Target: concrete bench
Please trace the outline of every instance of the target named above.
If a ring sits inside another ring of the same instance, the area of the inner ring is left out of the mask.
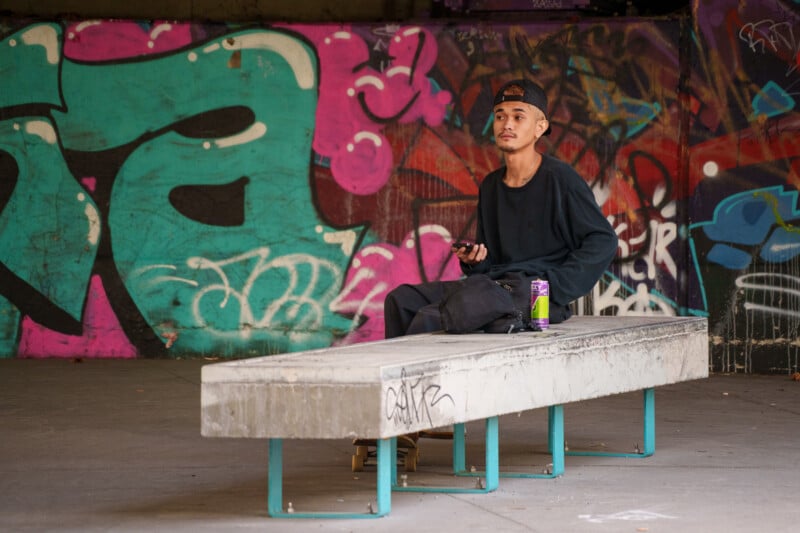
[[[647,456],[655,452],[655,420],[654,387],[708,376],[708,339],[706,319],[693,317],[578,317],[541,332],[510,334],[425,334],[374,342],[206,365],[202,370],[201,416],[203,436],[260,438],[269,439],[268,514],[275,517],[378,517],[391,511],[391,491],[487,492],[497,489],[500,476],[531,477],[553,477],[564,473],[564,404],[627,392],[643,390],[643,449],[623,456]],[[283,439],[332,439],[376,438],[377,472],[376,508],[364,514],[314,512],[297,514],[283,509],[282,495]],[[456,474],[479,475],[464,470],[464,423],[485,419],[485,471],[478,474],[485,480],[475,488],[443,487],[409,487],[397,483],[396,437],[408,433],[453,426],[453,466]],[[499,467],[498,416],[540,408],[549,408],[549,448],[554,460],[549,474],[501,473]]]

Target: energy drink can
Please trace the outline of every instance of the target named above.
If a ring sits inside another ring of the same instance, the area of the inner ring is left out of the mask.
[[[538,280],[531,280],[531,307],[530,324],[533,330],[543,330],[549,328],[549,284],[547,280]]]

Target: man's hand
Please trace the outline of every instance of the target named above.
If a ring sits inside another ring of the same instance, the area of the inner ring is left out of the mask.
[[[481,262],[487,257],[488,252],[484,244],[473,244],[471,245],[463,243],[454,243],[451,249],[457,256],[461,262],[469,265],[473,265]]]

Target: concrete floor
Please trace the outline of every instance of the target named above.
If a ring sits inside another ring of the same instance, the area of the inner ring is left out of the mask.
[[[496,493],[470,495],[394,493],[391,514],[375,520],[288,520],[267,517],[267,444],[260,440],[202,438],[199,429],[200,369],[205,360],[83,360],[1,360],[0,373],[0,531],[340,531],[645,532],[790,532],[800,527],[800,383],[783,376],[714,376],[708,379],[659,388],[656,393],[657,449],[655,456],[641,460],[567,456],[565,476],[553,480],[503,478]],[[355,474],[349,469],[353,448],[348,440],[285,442],[284,497],[298,512],[318,510],[362,512],[375,497],[375,469]],[[632,450],[641,437],[641,393],[633,393],[565,406],[568,448]],[[531,472],[541,471],[547,463],[545,409],[506,416],[500,419],[500,464]],[[474,481],[450,475],[450,441],[423,439],[419,471],[409,475],[409,483],[470,486]],[[468,464],[481,465],[483,423],[468,424]]]

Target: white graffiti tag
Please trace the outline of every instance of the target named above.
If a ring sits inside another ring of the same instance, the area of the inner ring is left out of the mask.
[[[787,22],[778,22],[768,19],[753,23],[744,24],[739,32],[739,38],[746,43],[752,51],[764,53],[768,50],[775,53],[780,53],[782,48],[786,56],[793,59],[800,55],[800,44],[794,35],[792,26]],[[797,67],[797,63],[791,62],[787,75],[794,71]]]
[[[290,254],[267,261],[270,251],[266,246],[219,262],[201,257],[192,257],[187,260],[187,266],[197,269],[214,271],[219,277],[221,282],[208,285],[200,289],[194,299],[192,308],[195,319],[199,327],[210,327],[203,318],[200,305],[203,298],[212,293],[223,293],[219,306],[223,309],[231,298],[235,299],[239,306],[241,328],[233,333],[242,338],[249,338],[249,331],[269,327],[279,312],[285,313],[290,320],[298,320],[293,325],[296,329],[315,328],[321,324],[324,313],[324,303],[332,301],[338,290],[338,285],[331,283],[322,293],[318,293],[323,272],[327,274],[326,278],[339,279],[340,272],[336,265],[308,254]],[[282,294],[270,301],[259,317],[255,315],[259,310],[253,308],[250,301],[251,292],[261,276],[272,269],[280,269],[285,273],[288,280]],[[239,288],[234,288],[224,270],[228,265],[245,263],[254,259],[256,260],[248,277],[244,279]],[[227,334],[232,333],[227,331],[214,331],[219,334]],[[300,317],[300,309],[304,311]]]

